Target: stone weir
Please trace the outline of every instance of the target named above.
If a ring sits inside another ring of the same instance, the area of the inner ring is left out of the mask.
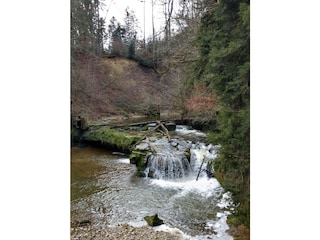
[[[156,121],[149,121],[130,123],[122,122],[114,123],[116,122],[102,123],[98,123],[88,124],[82,119],[80,118],[73,121],[71,133],[71,140],[72,146],[83,146],[87,144],[98,145],[109,148],[110,149],[122,151],[126,153],[130,153],[134,148],[136,144],[140,142],[145,138],[150,135],[159,136],[165,135],[170,138],[169,131],[174,131],[176,127],[175,123],[171,121],[164,122]]]
[[[130,159],[130,163],[135,164],[137,167],[139,175],[145,177],[149,177],[159,179],[172,179],[183,178],[189,175],[194,169],[194,165],[190,160],[190,149],[193,142],[179,139],[170,139],[170,140],[166,137],[159,138],[153,137],[147,137],[137,145],[135,147],[129,157]]]

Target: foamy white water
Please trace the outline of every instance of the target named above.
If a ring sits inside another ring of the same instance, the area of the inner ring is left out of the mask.
[[[177,125],[176,128],[176,133],[183,135],[188,135],[192,134],[196,136],[198,136],[205,137],[206,135],[206,134],[200,131],[193,129],[190,128],[190,127],[183,125]]]
[[[130,159],[128,158],[122,158],[115,160],[120,163],[130,164]]]
[[[182,201],[186,198],[188,198],[188,194],[196,194],[200,196],[205,199],[213,198],[218,197],[223,190],[221,186],[218,181],[214,178],[201,177],[197,182],[195,179],[193,179],[182,181],[168,181],[155,179],[151,179],[150,182],[151,185],[156,185],[164,189],[172,189],[178,192],[170,199],[175,199],[175,201]],[[206,224],[205,229],[212,230],[217,234],[191,236],[183,233],[184,239],[199,240],[209,239],[222,240],[232,240],[233,238],[226,231],[230,228],[227,224],[227,218],[230,213],[231,212],[224,210],[232,205],[232,204],[231,194],[228,192],[223,194],[217,205],[221,209],[217,212],[215,220],[207,220]],[[164,231],[173,232],[177,231],[177,228],[171,228],[168,226],[163,226],[158,228]]]
[[[179,190],[179,196],[183,196],[191,192],[196,193],[202,196],[203,197],[207,198],[211,196],[215,193],[216,189],[219,188],[221,189],[221,186],[218,181],[214,178],[210,178],[210,179],[206,177],[199,178],[197,182],[193,176],[193,179],[181,181],[169,181],[157,179],[152,179],[150,180],[151,184],[156,185],[163,188],[168,188],[172,189]]]

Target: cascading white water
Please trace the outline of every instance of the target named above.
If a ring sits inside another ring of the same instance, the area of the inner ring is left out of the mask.
[[[189,162],[186,156],[181,155],[165,154],[161,153],[159,154],[153,154],[148,157],[147,163],[147,167],[145,171],[146,175],[156,179],[172,179],[183,178],[189,175],[189,174],[192,170]]]
[[[206,171],[208,161],[213,161],[216,156],[215,149],[211,144],[207,145],[200,143],[192,144],[184,140],[178,139],[174,139],[170,142],[161,140],[153,142],[152,143],[157,152],[149,155],[148,154],[146,167],[144,172],[146,176],[156,179],[172,180],[177,179],[182,179],[188,177],[196,176],[201,170]],[[189,154],[189,160],[187,157]],[[201,175],[205,175],[202,172]]]

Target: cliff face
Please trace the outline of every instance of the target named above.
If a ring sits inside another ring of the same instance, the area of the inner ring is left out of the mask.
[[[154,70],[140,66],[137,62],[130,60],[116,57],[114,58],[98,58],[81,55],[72,58],[71,65],[71,116],[84,116],[88,118],[95,119],[107,116],[118,115],[128,115],[133,113],[140,114],[148,114],[164,105],[164,103],[170,103],[169,96],[167,93],[169,88],[172,92],[176,87],[158,74]]]

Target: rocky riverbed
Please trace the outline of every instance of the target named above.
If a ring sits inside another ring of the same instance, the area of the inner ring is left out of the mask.
[[[181,240],[190,239],[190,238],[183,236],[178,230],[169,232],[161,231],[157,231],[150,227],[149,226],[135,227],[125,224],[112,227],[108,227],[105,229],[96,229],[92,226],[88,224],[88,225],[83,227],[71,228],[71,240],[90,240],[94,239],[99,240],[107,240],[105,239],[112,240]]]

